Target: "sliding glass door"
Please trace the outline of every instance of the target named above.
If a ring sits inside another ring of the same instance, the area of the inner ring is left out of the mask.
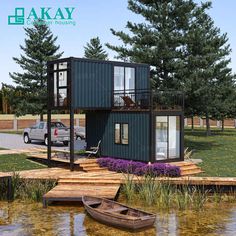
[[[155,140],[156,160],[163,160],[180,158],[180,117],[178,116],[156,116],[155,124]]]

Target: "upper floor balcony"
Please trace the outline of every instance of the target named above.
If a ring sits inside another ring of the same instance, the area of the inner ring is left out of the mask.
[[[184,94],[182,91],[164,90],[145,90],[139,89],[141,90],[117,90],[113,91],[113,100],[112,109],[117,110],[143,110],[164,111],[184,111]]]

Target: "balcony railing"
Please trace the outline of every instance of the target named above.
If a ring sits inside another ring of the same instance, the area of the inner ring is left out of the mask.
[[[125,91],[121,90],[117,90],[113,92],[113,109],[117,109],[140,110],[173,110],[182,111],[184,108],[184,97],[183,92],[179,91],[168,91],[170,90],[165,91],[157,90],[159,91],[143,90],[127,90]]]

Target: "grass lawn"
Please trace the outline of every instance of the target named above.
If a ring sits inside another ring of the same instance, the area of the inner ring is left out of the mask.
[[[38,169],[47,168],[47,166],[42,165],[27,159],[26,160],[27,156],[23,154],[13,154],[9,155],[0,155],[0,172],[17,171],[34,169]]]
[[[189,149],[194,151],[193,158],[201,159],[204,161],[199,166],[206,172],[200,176],[211,176],[232,177],[236,177],[236,129],[227,129],[223,132],[217,129],[213,129],[212,136],[207,137],[205,134],[205,130],[199,128],[192,132],[189,128],[185,130],[185,147],[189,147]]]

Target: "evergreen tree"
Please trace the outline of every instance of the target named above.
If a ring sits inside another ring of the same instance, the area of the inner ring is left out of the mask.
[[[106,60],[108,59],[108,55],[103,48],[103,47],[100,41],[99,37],[95,37],[90,40],[90,43],[87,43],[85,47],[83,48],[85,49],[84,53],[84,57],[87,58],[91,59]]]
[[[177,80],[176,73],[183,68],[184,51],[186,31],[187,33],[192,17],[193,10],[195,9],[196,5],[192,0],[149,0],[145,1],[141,0],[128,0],[128,9],[135,13],[144,17],[145,22],[141,23],[133,23],[128,21],[126,26],[129,30],[130,34],[111,29],[112,34],[116,36],[123,41],[124,45],[120,46],[115,46],[107,43],[107,46],[118,53],[118,58],[134,62],[150,64],[153,68],[152,73],[155,88],[167,89],[165,88],[178,89],[181,85],[181,81]]]
[[[185,105],[186,114],[192,116],[197,115],[206,118],[207,135],[210,135],[210,118],[215,119],[221,117],[221,118],[229,116],[231,103],[232,105],[232,99],[227,97],[228,91],[233,97],[234,89],[234,82],[231,70],[228,66],[230,61],[229,56],[231,51],[228,42],[227,34],[221,34],[220,29],[215,26],[213,21],[210,16],[205,11],[211,7],[211,3],[207,2],[202,8],[197,8],[194,14],[195,18],[193,20],[187,35],[187,39],[185,61],[185,68],[181,71],[180,71],[178,76],[184,78],[184,88],[186,96],[186,107]]]
[[[15,91],[16,96],[11,97],[11,105],[14,111],[17,116],[24,115],[28,113],[36,115],[40,115],[40,120],[43,120],[43,115],[46,111],[47,97],[47,61],[60,58],[63,53],[58,53],[60,46],[55,45],[57,38],[58,37],[54,37],[48,26],[41,20],[37,20],[34,24],[32,28],[25,28],[26,37],[25,42],[25,46],[20,46],[24,54],[18,58],[14,57],[13,60],[18,64],[19,64],[23,71],[22,73],[16,72],[10,74],[10,76],[16,84]]]

